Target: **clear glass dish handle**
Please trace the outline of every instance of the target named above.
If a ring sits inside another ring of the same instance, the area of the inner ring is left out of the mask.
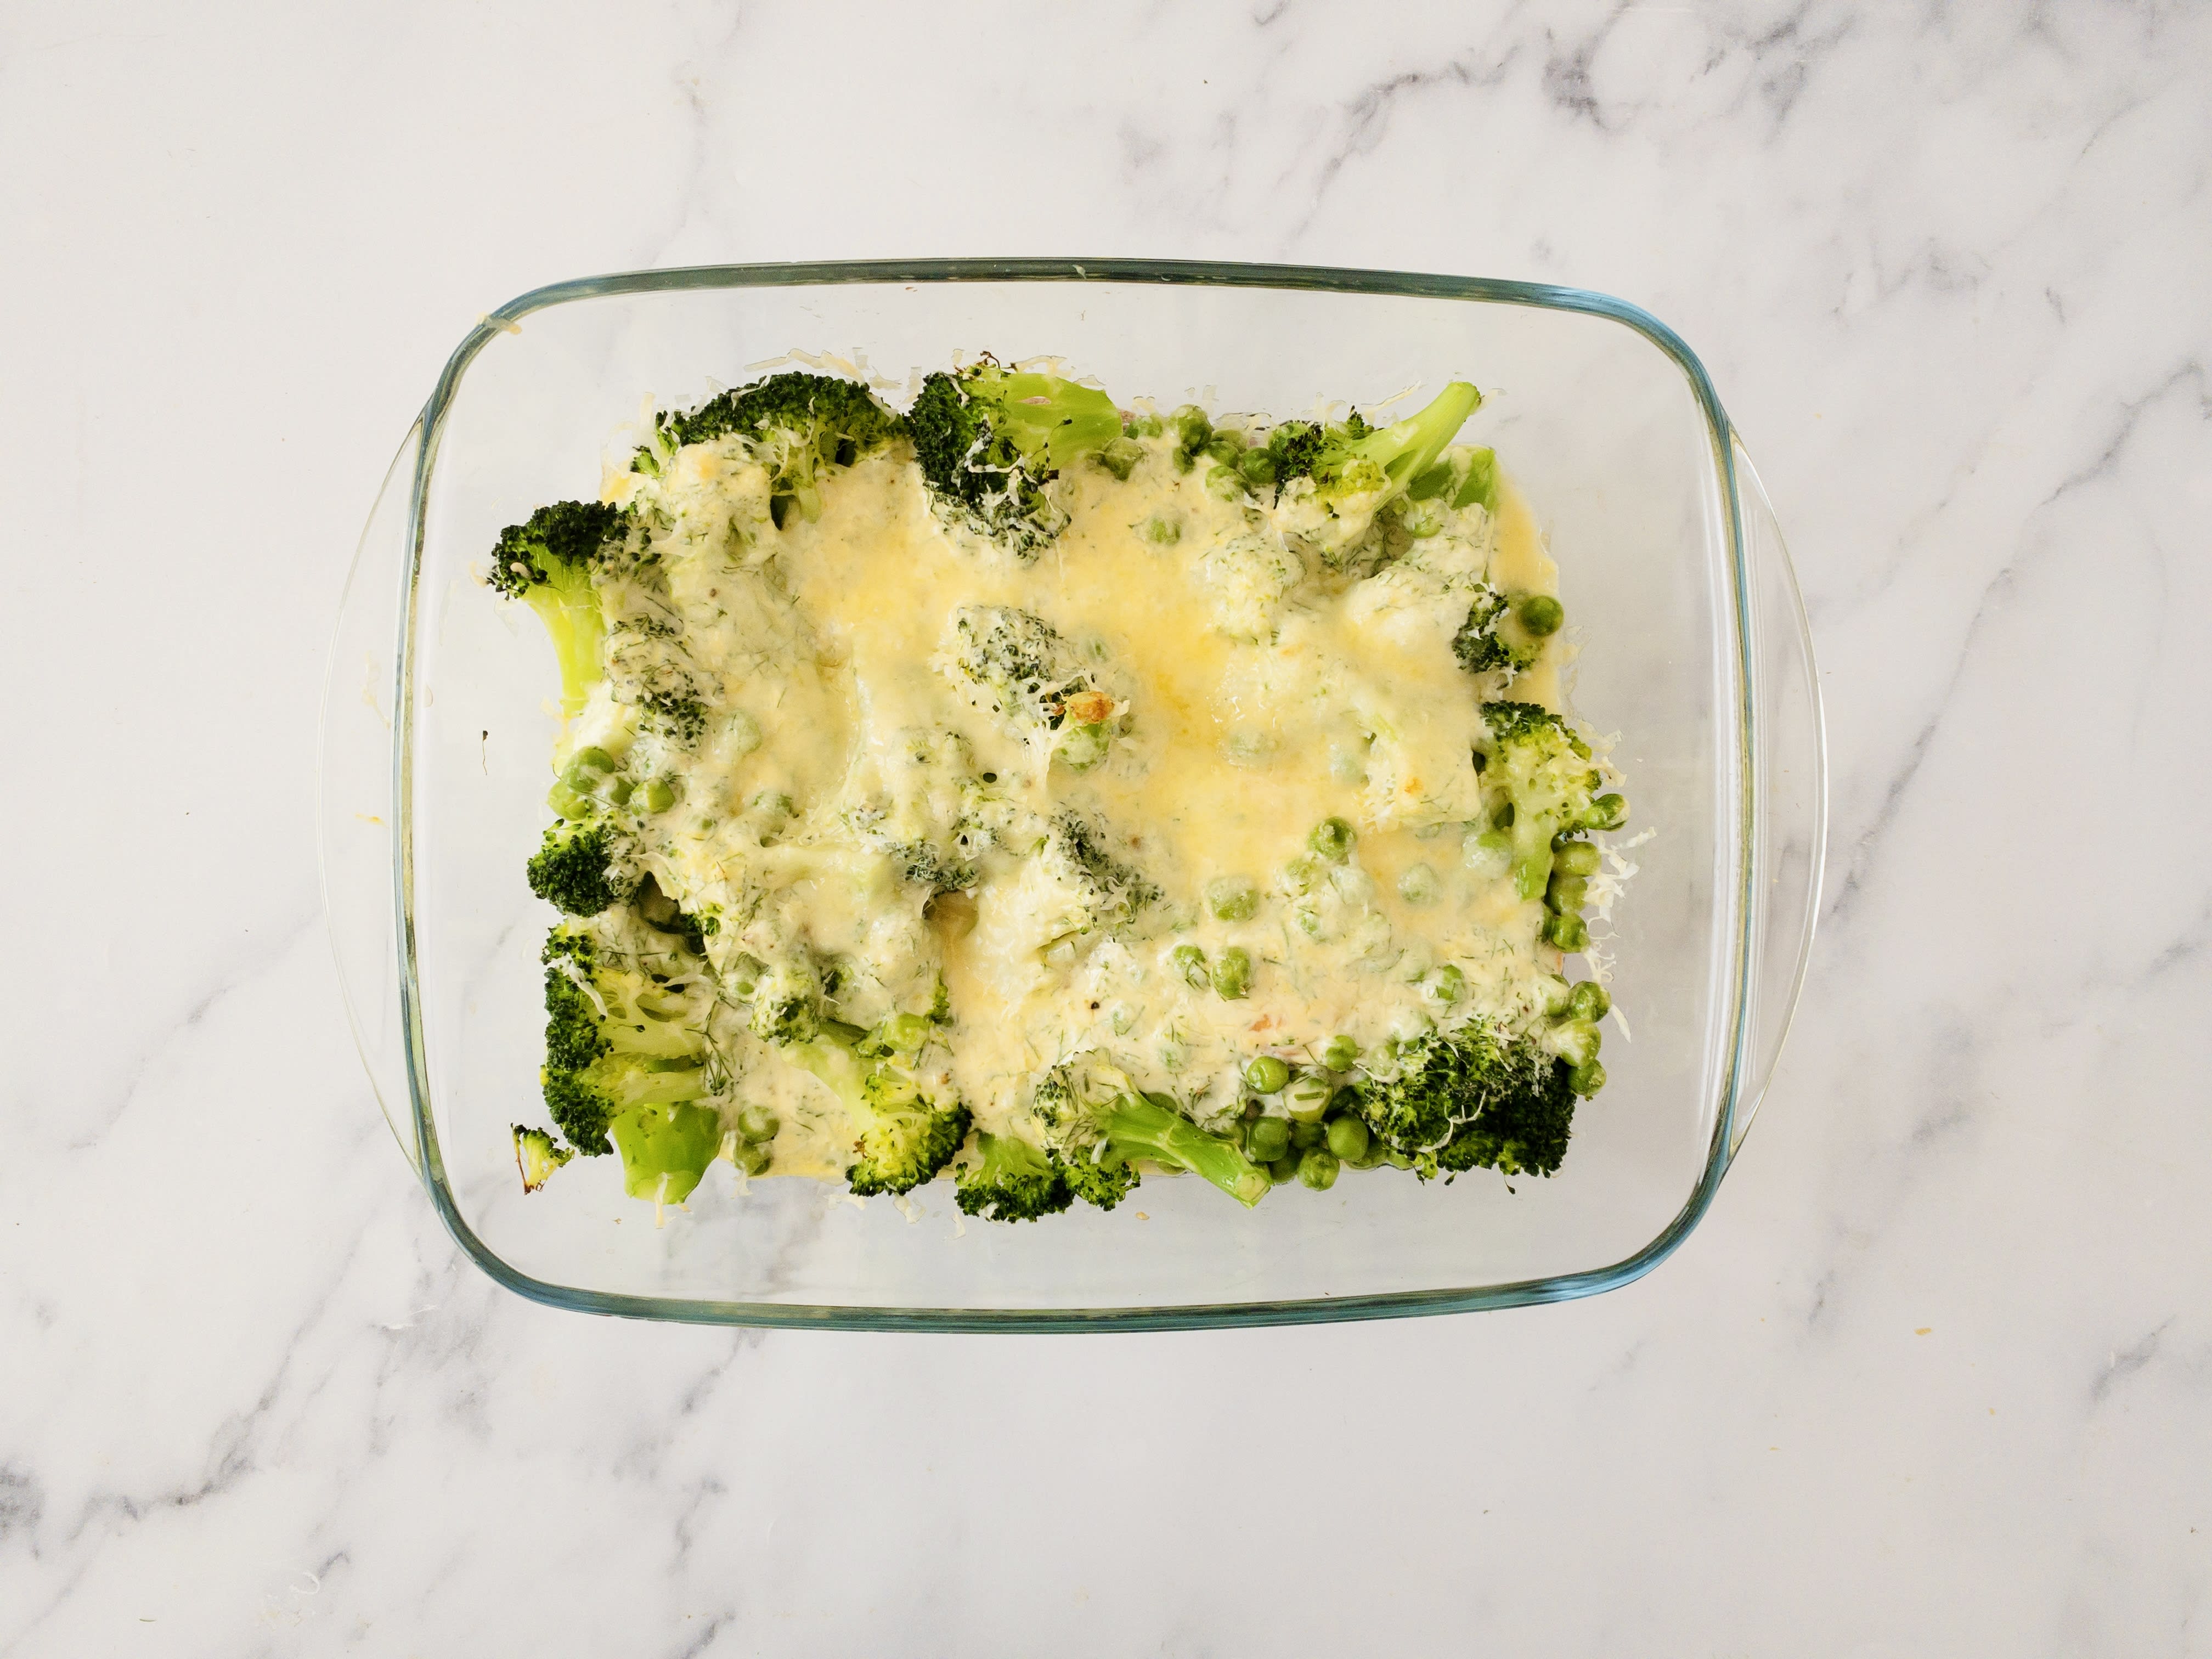
[[[325,910],[349,1023],[383,1113],[403,1152],[420,1174],[421,1162],[404,1059],[393,888],[392,722],[400,616],[408,565],[407,504],[421,432],[419,423],[403,444],[382,485],[349,572],[326,671],[320,726],[318,818]]]
[[[1729,1149],[1731,1159],[1743,1141],[1776,1067],[1804,981],[1817,922],[1826,834],[1826,753],[1820,690],[1806,612],[1775,514],[1740,438],[1730,431],[1744,524],[1754,684],[1759,689],[1753,721],[1755,799],[1751,983],[1753,988],[1746,1078]]]

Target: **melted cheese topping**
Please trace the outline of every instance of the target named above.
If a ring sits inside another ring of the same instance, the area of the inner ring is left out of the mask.
[[[620,749],[637,777],[665,779],[680,804],[649,819],[642,860],[685,911],[724,918],[708,948],[716,970],[794,945],[839,964],[840,1016],[862,1024],[947,995],[951,1024],[937,1061],[987,1130],[1018,1127],[1038,1074],[1078,1054],[1111,1063],[1140,1088],[1171,1091],[1200,1120],[1235,1109],[1241,1064],[1259,1051],[1308,1060],[1336,1033],[1368,1046],[1437,1014],[1437,969],[1456,965],[1468,988],[1457,1006],[1519,1024],[1534,1012],[1559,957],[1538,938],[1544,911],[1469,854],[1485,803],[1472,758],[1480,699],[1506,694],[1504,676],[1470,677],[1450,647],[1483,583],[1516,595],[1553,592],[1556,575],[1526,503],[1502,482],[1499,512],[1448,512],[1439,534],[1380,541],[1343,571],[1263,506],[1213,496],[1157,439],[1126,481],[1084,465],[1054,486],[1069,527],[1027,564],[940,524],[902,442],[829,477],[817,520],[769,520],[766,476],[731,442],[687,447],[659,480],[611,477],[609,500],[648,496],[654,557],[606,591],[616,669],[567,740]],[[957,617],[1008,606],[1049,625],[1072,665],[1056,726],[1009,713],[959,672]],[[825,1090],[748,1034],[726,1037],[736,1096],[778,1106],[777,1171],[833,1174],[845,1163],[840,1115]],[[1139,899],[1104,911],[1055,827],[1073,813],[1091,827]],[[708,712],[696,740],[657,736],[638,699],[658,672],[684,677]],[[1189,978],[1177,949],[1195,946],[1210,967],[1238,948],[1252,961],[1248,995],[1231,1000]],[[925,844],[968,859],[973,885],[954,893],[909,877],[908,848]],[[1315,826],[1334,817],[1357,826],[1350,856],[1334,863],[1309,851]],[[1556,642],[1509,695],[1550,705],[1557,696]],[[1259,895],[1247,916],[1221,920],[1207,895],[1243,885]],[[1105,733],[1103,760],[1079,770],[1069,731]]]

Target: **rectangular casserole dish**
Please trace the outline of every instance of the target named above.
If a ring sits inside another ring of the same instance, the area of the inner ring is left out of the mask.
[[[635,1316],[762,1325],[975,1330],[1179,1328],[1416,1315],[1553,1300],[1613,1288],[1652,1268],[1696,1226],[1748,1126],[1787,1028],[1812,940],[1825,823],[1823,742],[1809,638],[1776,522],[1701,364],[1674,333],[1632,305],[1579,290],[1437,276],[1166,262],[1021,260],[720,267],[592,278],[535,290],[487,317],[453,353],[383,487],[349,579],[325,696],[321,811],[326,905],[356,1032],[392,1129],[458,1243],[500,1283],[550,1304]],[[1008,361],[1052,353],[1119,394],[1283,414],[1468,377],[1486,395],[1463,441],[1493,445],[1549,535],[1580,657],[1572,709],[1618,742],[1638,826],[1656,829],[1616,920],[1614,996],[1632,1034],[1608,1033],[1607,1091],[1582,1109],[1565,1168],[1550,1182],[1476,1174],[1450,1185],[1382,1170],[1318,1194],[1288,1188],[1249,1213],[1198,1182],[1156,1181],[1112,1214],[1079,1209],[1040,1226],[961,1225],[945,1185],[921,1188],[910,1212],[797,1180],[760,1180],[739,1197],[722,1169],[665,1226],[623,1195],[613,1158],[582,1161],[544,1194],[520,1191],[507,1126],[535,1121],[543,1019],[536,955],[548,917],[520,874],[544,820],[552,664],[534,619],[497,605],[477,579],[498,530],[544,501],[593,493],[611,430],[647,407],[690,404],[792,349],[865,358],[894,378],[985,349]]]

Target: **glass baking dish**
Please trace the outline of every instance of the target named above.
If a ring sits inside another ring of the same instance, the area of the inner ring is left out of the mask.
[[[1813,936],[1825,833],[1824,744],[1809,636],[1777,523],[1702,365],[1672,331],[1631,304],[1581,290],[1437,276],[1199,263],[1010,259],[717,267],[599,277],[537,289],[488,316],[454,351],[385,483],[358,551],[333,649],[324,716],[321,823],[326,908],[356,1035],[391,1126],[456,1241],[495,1279],[549,1304],[635,1316],[774,1326],[994,1330],[1179,1328],[1407,1316],[1558,1300],[1624,1285],[1661,1262],[1699,1221],[1749,1124],[1793,1012]],[[1615,998],[1631,1028],[1610,1033],[1606,1091],[1583,1107],[1560,1176],[1510,1182],[1482,1170],[1449,1185],[1376,1170],[1316,1194],[1292,1185],[1248,1212],[1199,1181],[1155,1179],[1112,1214],[1082,1207],[1036,1225],[962,1224],[944,1183],[921,1188],[908,1212],[799,1180],[760,1180],[739,1195],[723,1166],[666,1224],[621,1193],[616,1158],[581,1159],[538,1195],[520,1192],[507,1126],[542,1119],[540,939],[550,917],[521,878],[545,816],[554,665],[534,616],[496,603],[477,577],[498,530],[544,501],[594,494],[611,431],[647,407],[690,404],[789,351],[856,355],[896,376],[987,348],[1005,361],[1053,353],[1120,394],[1282,413],[1472,378],[1487,396],[1464,438],[1493,446],[1547,530],[1582,646],[1571,706],[1599,732],[1617,732],[1638,825],[1656,828],[1617,916]]]

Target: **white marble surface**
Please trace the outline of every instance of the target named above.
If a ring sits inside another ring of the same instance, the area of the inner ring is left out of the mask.
[[[2178,1655],[2212,1653],[2212,1137],[2207,1134],[2206,633],[2212,509],[2212,13],[2174,5],[1319,6],[824,7],[16,3],[0,9],[0,444],[11,741],[0,1171],[0,1654],[942,1654]],[[339,1010],[317,901],[310,765],[323,650],[352,541],[386,461],[449,348],[479,312],[539,282],[600,270],[730,259],[990,252],[1215,255],[1521,276],[1607,289],[1649,305],[1701,349],[1776,498],[1814,615],[1835,757],[1832,880],[1806,1007],[1760,1122],[1702,1231],[1650,1279],[1589,1303],[1450,1320],[1202,1335],[982,1340],[747,1334],[598,1322],[521,1303],[459,1258],[378,1122]]]

